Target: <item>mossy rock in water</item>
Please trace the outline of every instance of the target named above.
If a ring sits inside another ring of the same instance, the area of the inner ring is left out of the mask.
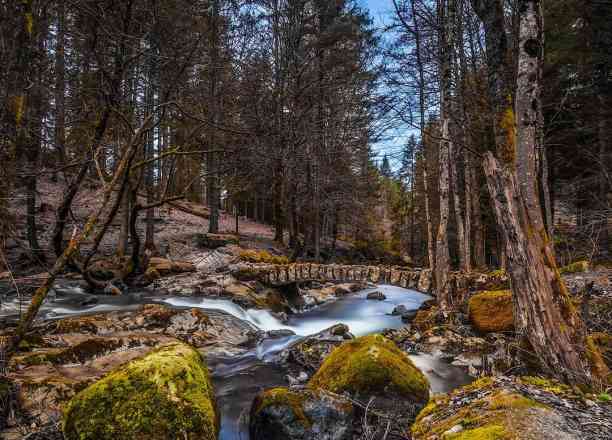
[[[577,261],[567,265],[559,269],[560,274],[570,274],[582,272],[585,272],[589,270],[589,262],[585,260],[580,260],[582,261]]]
[[[153,440],[176,439],[212,440],[217,438],[219,422],[216,412],[213,389],[207,368],[200,353],[190,345],[175,343],[157,349],[140,359],[131,362],[88,387],[72,398],[65,409],[63,424],[64,437],[68,440],[110,439],[114,440],[143,439]]]
[[[267,390],[260,394],[254,399],[250,415],[250,440],[349,440],[353,438],[353,429],[354,413],[353,406],[348,399],[319,390],[292,390],[283,387]]]
[[[512,331],[514,327],[513,305],[512,292],[509,290],[501,290],[499,291],[483,291],[474,295],[469,299],[468,306],[468,311],[469,317],[472,323],[477,330],[484,333],[493,332],[501,332]]]
[[[400,404],[404,402],[419,406],[427,401],[429,396],[429,382],[423,374],[401,350],[391,341],[379,334],[361,337],[344,343],[333,350],[316,373],[311,379],[308,385],[313,389],[319,388],[340,394],[347,393],[358,400],[367,401],[373,396],[385,406],[385,400],[389,400],[398,410],[403,411]]]

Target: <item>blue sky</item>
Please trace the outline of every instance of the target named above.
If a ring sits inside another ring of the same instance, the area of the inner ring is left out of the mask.
[[[381,17],[382,17],[387,13],[391,11],[393,7],[392,0],[359,0],[359,2],[370,10],[370,15],[380,24]]]
[[[385,133],[385,139],[379,142],[374,145],[374,150],[378,152],[378,158],[381,162],[384,154],[388,154],[393,168],[399,167],[399,152],[406,141],[410,129],[406,127],[404,128],[397,128]],[[389,15],[393,13],[394,9],[392,0],[358,0],[359,3],[370,11],[370,15],[374,20],[376,26],[380,27],[390,22]]]

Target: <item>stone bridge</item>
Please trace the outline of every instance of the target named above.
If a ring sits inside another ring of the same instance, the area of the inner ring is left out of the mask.
[[[432,277],[430,269],[402,269],[374,266],[341,265],[331,264],[327,265],[306,263],[297,263],[284,265],[252,264],[241,264],[232,272],[236,274],[243,273],[250,273],[261,282],[270,286],[278,286],[309,281],[330,282],[370,282],[376,284],[387,284],[417,290],[423,292],[430,292],[432,285]]]
[[[415,290],[425,293],[434,294],[432,275],[431,269],[409,269],[378,266],[372,266],[299,263],[282,265],[241,263],[233,268],[232,272],[237,278],[256,279],[266,285],[274,287],[309,281],[330,282],[369,282],[375,284],[386,284]],[[469,273],[454,271],[449,273],[448,286],[451,297],[455,301],[463,301],[472,291],[505,289],[509,288],[507,275],[503,274],[472,272]]]

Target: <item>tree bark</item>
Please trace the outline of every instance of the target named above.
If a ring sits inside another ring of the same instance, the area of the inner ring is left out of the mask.
[[[450,271],[450,260],[448,238],[450,175],[451,154],[453,150],[450,131],[451,105],[451,93],[453,49],[453,30],[455,15],[455,0],[443,0],[438,3],[441,21],[439,25],[440,33],[440,101],[441,115],[440,119],[441,131],[441,139],[439,143],[439,191],[440,211],[438,227],[436,238],[435,262],[435,279],[439,305],[442,310],[448,310],[451,306],[450,290],[448,284],[448,275]]]
[[[485,154],[484,169],[502,239],[515,305],[515,325],[518,333],[527,339],[542,365],[549,374],[571,383],[590,383],[594,382],[593,371],[598,376],[607,374],[605,364],[593,362],[600,354],[587,340],[585,327],[559,274],[550,241],[542,220],[542,214],[536,190],[522,191],[519,176],[530,178],[534,165],[520,163],[520,161],[535,161],[535,147],[538,141],[536,131],[530,123],[534,111],[539,104],[532,101],[540,98],[533,94],[539,87],[539,75],[526,75],[531,69],[537,69],[537,58],[543,50],[541,37],[535,31],[539,22],[539,0],[520,0],[519,5],[520,22],[519,67],[516,91],[516,106],[519,114],[518,135],[514,137],[515,125],[511,96],[490,96],[495,109],[497,160],[490,151]],[[505,33],[485,25],[488,55],[493,61],[504,59],[505,53],[495,53],[495,49],[506,48],[497,39],[505,39]],[[489,65],[489,81],[495,83],[502,73],[494,70],[506,67],[504,63]],[[509,90],[509,85],[489,84],[490,94]],[[476,9],[483,20],[492,8]],[[496,12],[503,18],[503,8]],[[536,210],[530,207],[535,202]]]
[[[489,151],[485,156],[484,166],[487,184],[493,200],[496,217],[503,235],[504,249],[508,259],[508,267],[515,304],[515,323],[518,334],[525,336],[540,361],[549,374],[571,383],[589,383],[592,379],[590,362],[588,358],[586,339],[586,331],[560,276],[545,231],[536,232],[531,212],[523,201],[520,192],[520,187],[516,175],[511,169],[503,168]]]
[[[55,51],[55,116],[54,139],[55,147],[58,158],[58,165],[62,166],[66,164],[65,130],[65,91],[66,87],[65,82],[65,0],[59,0],[57,3],[57,37]]]
[[[209,39],[210,63],[209,103],[210,107],[212,124],[210,128],[209,149],[214,150],[218,141],[216,135],[216,126],[218,125],[219,113],[219,109],[217,91],[217,84],[219,65],[220,61],[219,56],[218,42],[219,38],[219,0],[213,0],[210,20],[211,26]],[[217,153],[211,151],[206,153],[207,173],[207,190],[210,215],[208,233],[219,233],[219,192],[218,187],[219,173],[217,161]]]
[[[421,144],[423,148],[423,176],[424,194],[425,216],[427,236],[427,244],[428,266],[433,270],[435,266],[435,258],[433,229],[433,225],[430,208],[430,204],[428,186],[428,176],[426,155],[424,150],[425,140],[425,88],[424,67],[422,59],[422,48],[419,27],[416,10],[415,2],[411,0],[411,10],[412,14],[415,39],[415,53],[419,78],[419,116]]]
[[[486,268],[485,235],[484,225],[482,220],[480,196],[480,187],[477,176],[478,170],[470,160],[469,172],[469,176],[471,191],[471,196],[472,200],[471,205],[473,212],[472,220],[474,235],[474,263],[477,268]]]

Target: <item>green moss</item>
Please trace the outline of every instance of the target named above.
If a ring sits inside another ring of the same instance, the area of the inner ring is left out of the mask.
[[[589,262],[585,260],[580,260],[582,261],[577,261],[568,265],[565,266],[559,269],[560,274],[570,274],[574,273],[585,272],[589,270]]]
[[[597,397],[599,401],[604,402],[612,402],[612,397],[610,394],[606,393],[600,393]]]
[[[268,407],[277,405],[282,406],[288,406],[292,411],[295,416],[307,429],[313,424],[304,413],[304,403],[306,399],[304,394],[297,392],[295,392],[283,387],[279,387],[273,389],[267,390],[263,393],[257,396],[253,406],[254,410],[253,414],[256,415],[264,409]]]
[[[489,404],[489,409],[493,410],[504,409],[504,410],[511,409],[521,409],[535,407],[544,407],[534,400],[526,397],[520,394],[512,393],[500,392],[494,394],[488,398]]]
[[[394,343],[380,335],[369,335],[344,343],[332,351],[320,368],[310,381],[308,386],[314,389],[320,388],[336,393],[347,392],[354,396],[380,395],[394,392],[413,401],[424,402],[428,399],[429,391],[429,383],[423,374],[416,368],[412,362]]]
[[[472,429],[466,430],[456,434],[447,435],[442,438],[445,440],[507,440],[513,438],[507,432],[505,427],[500,424],[492,424]]]
[[[554,394],[558,395],[562,395],[571,392],[571,388],[566,385],[551,379],[539,377],[529,376],[524,376],[520,378],[521,382],[525,384],[534,386]]]
[[[419,414],[411,429],[414,440],[431,439],[454,439],[475,440],[490,439],[513,440],[517,438],[515,421],[524,419],[531,408],[547,408],[546,406],[521,394],[517,393],[505,388],[496,388],[496,381],[490,377],[485,377],[454,391],[451,396],[443,395],[433,396],[429,403]],[[446,433],[458,424],[464,429],[456,433]],[[452,398],[454,403],[452,407],[448,405]]]
[[[272,254],[266,250],[247,250],[240,253],[240,259],[254,263],[278,264],[279,265],[289,264],[289,259],[285,256],[277,256]]]
[[[478,379],[471,383],[463,387],[462,390],[465,392],[470,392],[482,389],[491,386],[494,382],[492,377],[488,376],[486,376]]]
[[[476,329],[482,332],[504,332],[513,330],[514,326],[513,305],[512,292],[509,290],[502,290],[498,291],[483,291],[474,295],[469,299],[468,306],[468,313],[471,321],[474,325]]]
[[[494,277],[502,277],[507,275],[505,269],[497,269],[488,273],[489,276]]]
[[[133,361],[83,390],[72,399],[65,409],[63,421],[64,436],[68,440],[110,439],[114,440],[141,439],[159,440],[164,439],[194,439],[212,440],[217,438],[219,423],[216,413],[213,390],[207,369],[199,352],[188,345],[176,343],[155,350],[143,358]]]
[[[585,341],[586,347],[586,356],[589,361],[593,375],[608,383],[612,383],[612,374],[608,366],[605,362],[603,357],[601,348],[604,348],[605,339],[602,338],[600,333],[596,333],[586,337]]]

